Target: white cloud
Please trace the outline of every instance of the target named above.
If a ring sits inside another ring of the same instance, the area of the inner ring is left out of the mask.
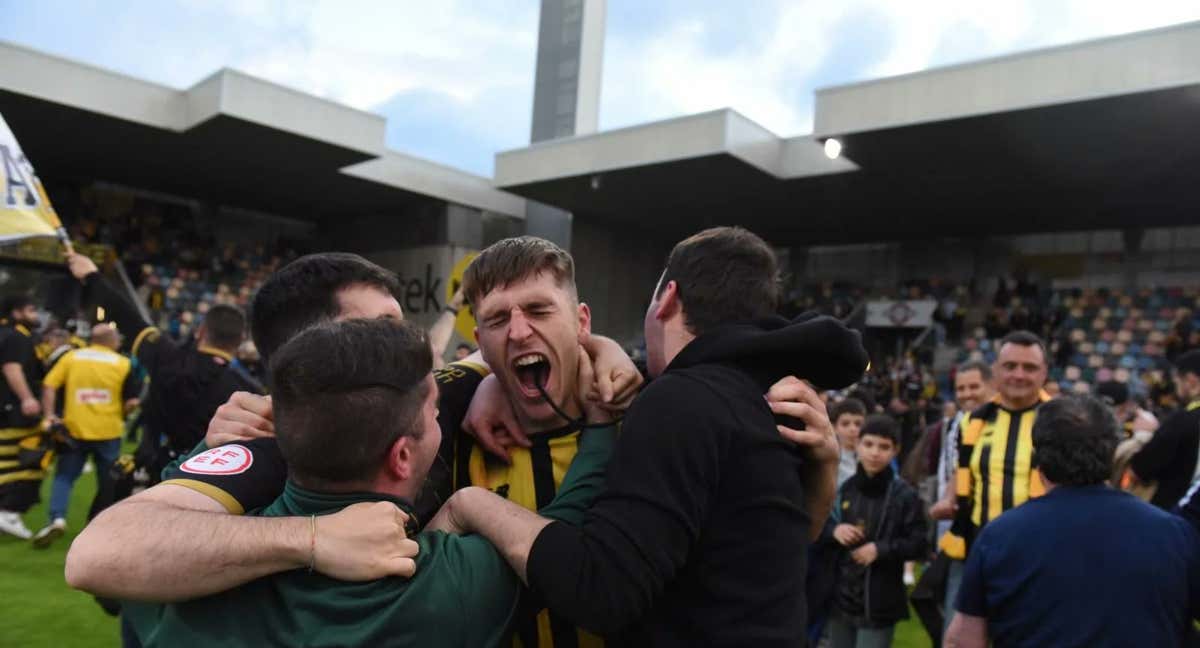
[[[611,31],[608,35],[601,117],[603,129],[730,106],[778,133],[792,135],[811,131],[813,91],[819,80],[812,78],[818,67],[840,44],[836,38],[864,38],[854,33],[855,19],[879,15],[886,23],[890,46],[884,55],[854,78],[834,79],[832,84],[907,73],[947,64],[1146,29],[1200,19],[1200,4],[1193,1],[1143,2],[1080,0],[1014,0],[998,3],[993,0],[852,0],[835,2],[778,0],[773,6],[765,3],[720,5],[679,20],[655,38],[629,38]],[[744,35],[750,46],[716,52],[705,46],[705,35],[734,12],[749,8],[765,11],[772,6],[779,14],[772,30]]]

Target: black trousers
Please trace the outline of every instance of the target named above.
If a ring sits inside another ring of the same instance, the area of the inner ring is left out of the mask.
[[[40,501],[40,493],[41,479],[37,480],[22,480],[0,485],[0,510],[21,513],[25,513]]]
[[[942,607],[945,596],[947,578],[950,560],[945,554],[939,552],[934,560],[923,573],[910,595],[910,601],[919,619],[930,637],[935,648],[941,645],[944,622]]]

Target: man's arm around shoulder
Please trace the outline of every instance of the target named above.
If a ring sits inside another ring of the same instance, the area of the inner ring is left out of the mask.
[[[97,595],[123,599],[157,602],[181,601],[220,592],[270,574],[310,566],[327,575],[344,580],[372,580],[390,575],[410,577],[415,569],[416,544],[404,536],[405,515],[394,505],[386,502],[357,504],[331,515],[310,519],[299,517],[248,517],[229,514],[221,503],[198,491],[172,484],[160,484],[111,507],[92,521],[74,541],[67,556],[65,574],[68,585]]]

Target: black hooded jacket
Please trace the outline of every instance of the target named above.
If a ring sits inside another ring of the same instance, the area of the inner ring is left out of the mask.
[[[536,539],[527,561],[528,582],[556,613],[621,645],[802,645],[805,634],[805,550],[810,525],[802,479],[805,467],[801,452],[781,437],[763,395],[773,382],[794,374],[825,388],[841,388],[859,379],[868,362],[858,334],[830,317],[809,317],[790,323],[780,318],[717,328],[692,341],[640,395],[627,414],[608,473],[607,486],[580,526],[552,522]]]

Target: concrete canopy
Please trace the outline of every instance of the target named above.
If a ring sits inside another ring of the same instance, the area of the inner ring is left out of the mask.
[[[576,218],[636,228],[674,238],[714,224],[742,224],[780,245],[900,240],[910,238],[1181,225],[1200,221],[1200,22],[817,91],[814,134],[783,139],[728,110],[545,143],[496,155],[496,186],[573,212]],[[823,158],[820,144],[832,136],[844,143],[841,159]]]
[[[444,201],[517,217],[524,216],[524,200],[493,188],[490,180],[385,148],[385,118],[285,88],[232,70],[221,70],[183,92],[6,43],[0,43],[0,111],[42,176],[101,180],[306,220],[394,213],[423,202]]]

